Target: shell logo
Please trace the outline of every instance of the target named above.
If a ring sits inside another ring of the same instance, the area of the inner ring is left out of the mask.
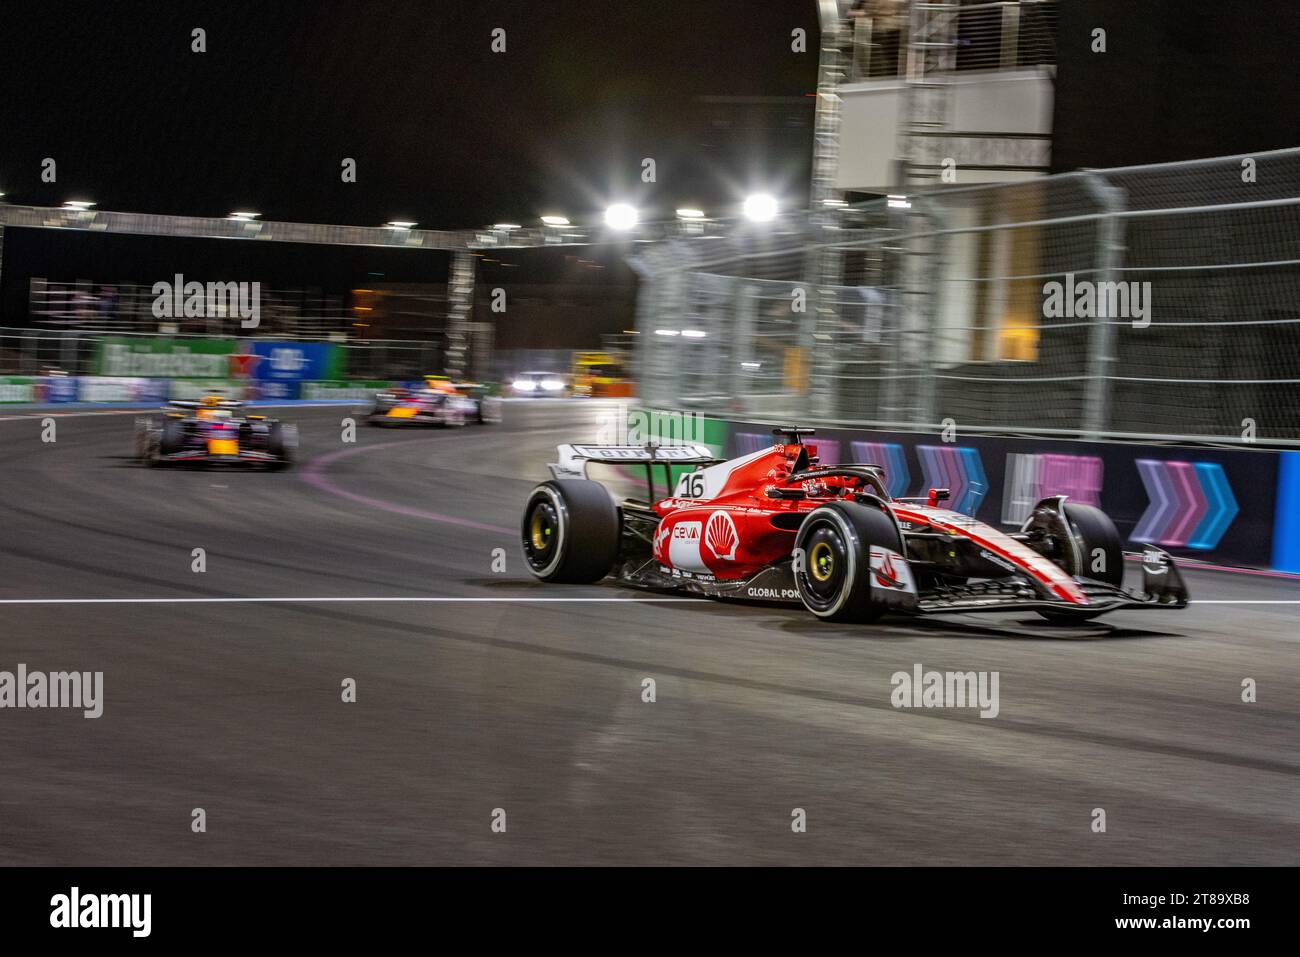
[[[715,558],[729,561],[734,560],[739,541],[739,536],[731,516],[726,511],[715,511],[708,520],[705,533],[705,541]]]
[[[893,553],[883,550],[883,558],[881,562],[874,570],[877,583],[882,587],[899,589],[903,587],[893,563]]]
[[[666,555],[664,547],[670,532],[670,527],[668,523],[664,521],[655,532],[652,553],[656,559],[664,560]]]

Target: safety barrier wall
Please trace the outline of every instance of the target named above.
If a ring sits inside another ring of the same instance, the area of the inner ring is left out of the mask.
[[[291,338],[181,334],[140,334],[105,330],[0,328],[0,375],[42,376],[57,372],[71,376],[116,376],[158,378],[250,378],[267,381],[416,378],[442,369],[441,350],[434,342],[408,340],[367,340],[327,341],[307,337]]]
[[[25,404],[52,405],[79,403],[115,403],[152,404],[175,400],[190,400],[215,392],[234,398],[249,400],[363,401],[372,398],[375,392],[393,385],[394,380],[245,380],[210,378],[152,378],[121,376],[0,376],[0,406]]]
[[[1019,527],[1038,500],[1057,493],[1100,507],[1112,517],[1129,550],[1151,541],[1176,555],[1205,561],[1300,572],[1300,453],[1270,450],[954,435],[947,441],[935,433],[821,429],[806,441],[824,464],[874,464],[883,466],[891,495],[925,495],[929,488],[949,488],[952,494],[947,506],[1003,528]],[[727,421],[725,453],[729,458],[772,444],[771,422]]]

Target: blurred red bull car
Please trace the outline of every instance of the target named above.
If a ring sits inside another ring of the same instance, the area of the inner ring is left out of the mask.
[[[423,387],[395,386],[376,394],[372,408],[365,418],[369,424],[379,426],[419,426],[460,427],[470,423],[482,424],[500,422],[500,398],[488,395],[488,387],[480,383],[453,381],[443,376],[425,376]]]
[[[144,465],[159,466],[184,463],[236,464],[260,465],[270,469],[281,469],[291,465],[298,440],[296,427],[283,423],[276,419],[244,412],[242,402],[211,393],[196,401],[171,401],[158,417],[143,417],[136,420],[135,440],[137,457]]]

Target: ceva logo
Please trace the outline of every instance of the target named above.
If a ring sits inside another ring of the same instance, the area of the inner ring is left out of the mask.
[[[726,511],[715,511],[709,518],[706,528],[705,541],[715,558],[730,561],[734,560],[739,541],[739,537],[731,516]]]

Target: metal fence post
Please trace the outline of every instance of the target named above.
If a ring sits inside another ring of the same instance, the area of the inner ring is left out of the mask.
[[[1110,399],[1109,378],[1114,360],[1115,323],[1118,317],[1108,316],[1107,297],[1097,296],[1098,311],[1088,335],[1087,381],[1083,428],[1084,439],[1099,440],[1108,429],[1110,420]],[[1097,240],[1097,265],[1095,280],[1097,284],[1112,282],[1123,255],[1123,220],[1118,214],[1125,207],[1125,195],[1122,189],[1110,186],[1097,174],[1085,173],[1084,181],[1106,214],[1099,220]]]
[[[941,320],[943,300],[944,267],[942,230],[947,223],[941,212],[942,207],[936,202],[926,200],[918,218],[924,223],[921,230],[930,232],[930,255],[928,265],[917,279],[916,295],[909,304],[915,311],[918,321],[915,330],[919,340],[916,356],[917,380],[915,410],[915,422],[927,425],[937,422],[935,365],[936,329]],[[909,255],[909,264],[914,266],[922,262],[921,250],[916,250],[914,255]],[[922,307],[921,302],[928,304],[928,308]]]
[[[465,374],[474,294],[476,258],[469,248],[462,248],[453,253],[448,285],[449,310],[447,324],[447,342],[445,362],[445,371],[448,376],[459,377]]]
[[[70,330],[63,330],[60,339],[60,355],[59,364],[62,369],[77,375],[81,371],[77,367],[77,361],[75,351],[76,339],[81,333]]]
[[[749,411],[749,398],[746,391],[746,378],[755,353],[755,317],[760,286],[735,279],[735,324],[733,340],[735,347],[731,357],[732,368],[728,380],[731,384],[730,390],[735,406],[733,411],[746,415]]]

